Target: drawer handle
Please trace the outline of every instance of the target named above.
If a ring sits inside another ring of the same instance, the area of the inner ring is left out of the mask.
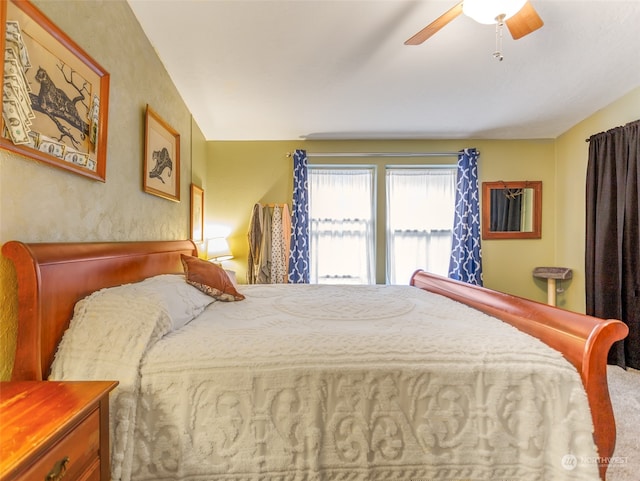
[[[51,470],[45,478],[45,481],[57,481],[61,480],[64,476],[66,471],[67,465],[69,462],[69,457],[65,455],[65,457],[56,462]]]

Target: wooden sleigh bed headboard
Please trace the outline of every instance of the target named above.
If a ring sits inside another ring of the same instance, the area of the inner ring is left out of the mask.
[[[47,378],[58,344],[67,328],[77,301],[98,289],[138,281],[158,274],[183,272],[180,254],[197,255],[196,246],[190,241],[121,242],[111,243],[62,243],[28,244],[12,241],[2,247],[2,254],[13,262],[17,273],[19,306],[17,347],[12,380],[42,380]],[[410,280],[413,286],[449,297],[498,318],[540,339],[563,354],[578,369],[587,392],[595,427],[594,437],[601,458],[606,461],[613,453],[615,442],[615,425],[608,389],[606,373],[607,355],[612,343],[627,336],[628,326],[617,320],[604,320],[567,311],[532,301],[417,271]],[[606,462],[600,464],[601,478],[605,480],[606,466]]]
[[[168,241],[93,243],[46,243],[28,244],[12,241],[3,245],[2,254],[12,261],[16,270],[18,286],[18,332],[16,354],[12,376],[12,380],[41,380],[47,378],[58,345],[71,319],[74,307],[78,300],[101,288],[139,281],[145,278],[164,273],[183,273],[180,254],[197,255],[196,245],[190,241]]]

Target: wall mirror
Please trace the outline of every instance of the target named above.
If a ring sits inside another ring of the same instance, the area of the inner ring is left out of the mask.
[[[542,183],[538,181],[483,182],[482,213],[482,239],[534,239],[541,238]]]

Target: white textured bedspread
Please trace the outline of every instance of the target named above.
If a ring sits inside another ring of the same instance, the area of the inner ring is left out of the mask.
[[[139,398],[136,409],[127,412],[135,426],[135,439],[116,443],[113,456],[122,460],[121,446],[133,446],[130,468],[114,473],[114,480],[300,481],[305,480],[411,481],[428,480],[554,481],[599,479],[588,404],[578,373],[560,354],[508,325],[448,299],[407,286],[353,286],[273,285],[240,287],[247,299],[231,303],[215,302],[187,326],[152,340],[139,358]],[[96,338],[108,336],[109,318],[90,326]],[[75,363],[83,355],[68,346],[59,356],[72,355]],[[119,349],[105,342],[100,349]],[[91,356],[98,359],[105,357],[94,351]],[[67,378],[80,375],[67,370]]]

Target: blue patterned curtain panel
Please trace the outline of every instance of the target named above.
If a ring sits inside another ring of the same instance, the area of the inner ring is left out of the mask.
[[[481,286],[483,282],[482,275],[480,220],[478,179],[477,167],[479,154],[474,147],[459,152],[456,187],[456,198],[451,256],[448,274],[450,278]]]
[[[292,226],[288,276],[288,283],[309,283],[309,206],[308,173],[308,161],[306,151],[298,149],[293,153],[293,182],[292,218],[291,222]]]

